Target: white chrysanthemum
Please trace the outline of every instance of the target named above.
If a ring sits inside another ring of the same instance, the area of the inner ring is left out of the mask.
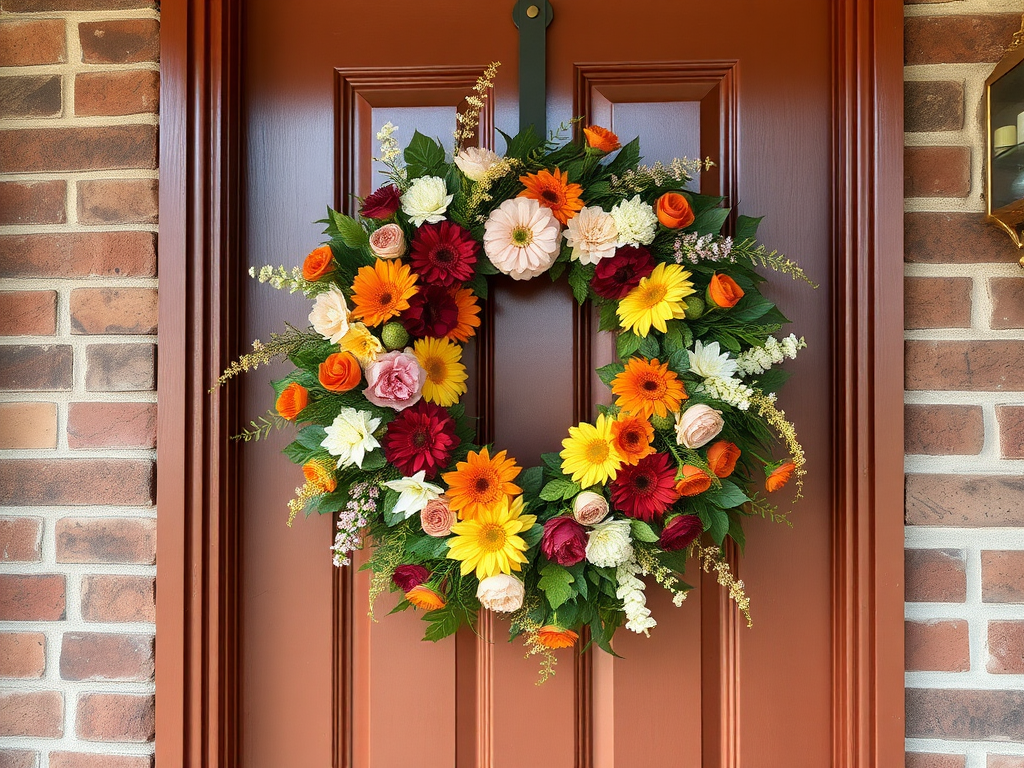
[[[612,217],[598,206],[591,206],[582,208],[568,223],[564,236],[567,243],[572,249],[571,258],[583,264],[595,264],[602,259],[610,257],[614,254],[618,237],[618,231]]]
[[[598,567],[615,567],[629,560],[633,554],[629,521],[621,520],[609,520],[594,526],[589,532],[585,552],[587,560]]]
[[[349,330],[349,312],[345,298],[341,290],[336,286],[332,285],[328,290],[318,295],[308,318],[314,329],[333,344],[339,343]]]
[[[412,182],[409,188],[401,197],[402,208],[413,224],[418,227],[424,223],[437,223],[443,220],[448,206],[453,199],[453,195],[449,194],[443,178],[432,176],[417,178]]]
[[[399,498],[393,509],[393,514],[403,514],[405,520],[424,509],[431,500],[440,497],[444,489],[436,485],[425,481],[425,470],[421,470],[410,477],[404,477],[400,479],[383,483],[384,486],[399,493]]]
[[[737,372],[737,363],[728,353],[722,351],[718,341],[705,345],[699,339],[695,344],[694,350],[688,352],[690,371],[704,378],[714,377],[724,379],[732,377]]]
[[[646,603],[645,591],[645,583],[636,575],[642,572],[642,568],[633,556],[627,561],[619,565],[616,572],[616,578],[618,585],[616,591],[617,598],[623,601],[623,611],[627,620],[625,626],[631,631],[649,636],[649,630],[658,625]]]
[[[658,220],[652,206],[642,201],[639,195],[635,195],[632,199],[622,201],[612,208],[610,214],[618,231],[617,240],[617,246],[631,245],[635,246],[651,244],[655,236]]]
[[[518,280],[530,279],[548,270],[554,262],[560,251],[560,225],[549,209],[540,205],[536,200],[525,198],[513,198],[505,201],[491,213],[484,225],[483,247],[488,258],[499,271]]]
[[[708,377],[697,387],[696,391],[731,405],[742,411],[748,410],[755,392],[752,388],[744,384],[740,380],[733,378],[724,379],[715,377]]]
[[[501,162],[502,158],[491,150],[477,147],[468,147],[460,150],[458,155],[454,158],[454,162],[467,178],[478,183],[494,166]]]
[[[372,417],[369,413],[344,406],[331,425],[325,428],[326,436],[320,445],[333,456],[338,457],[338,468],[354,465],[361,466],[366,454],[381,446],[372,434],[380,426],[380,419]]]
[[[770,335],[762,347],[754,347],[740,354],[736,361],[741,376],[758,375],[768,370],[774,365],[782,363],[786,358],[795,359],[799,350],[805,348],[807,345],[803,337],[797,338],[795,334],[791,334],[780,342]]]

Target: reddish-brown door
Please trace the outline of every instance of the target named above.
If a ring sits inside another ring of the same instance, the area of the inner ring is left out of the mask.
[[[778,276],[771,291],[811,344],[782,400],[810,455],[806,497],[792,517],[793,527],[755,518],[748,525],[748,547],[738,569],[753,603],[754,629],[742,627],[715,584],[703,580],[680,609],[651,589],[658,626],[649,640],[620,631],[615,647],[624,658],[563,653],[555,679],[536,687],[537,664],[506,639],[504,622],[485,617],[479,630],[434,645],[420,642],[422,625],[411,611],[387,618],[388,598],[381,599],[379,624],[367,618],[366,577],[330,565],[331,519],[308,519],[286,529],[286,504],[299,478],[278,451],[288,436],[245,448],[242,462],[239,764],[251,768],[305,766],[509,768],[519,766],[819,768],[830,761],[830,432],[831,92],[829,3],[798,0],[665,3],[659,0],[554,0],[554,20],[548,31],[548,127],[577,115],[628,137],[639,133],[647,160],[710,156],[717,165],[698,180],[702,191],[721,193],[747,214],[767,214],[762,239],[800,261],[825,288],[816,292]],[[252,0],[244,4],[245,247],[250,264],[296,264],[319,240],[315,219],[374,186],[374,133],[386,120],[395,123],[404,142],[414,131],[449,137],[457,105],[488,61],[504,62],[480,140],[502,150],[493,128],[516,131],[518,38],[509,2],[393,0],[385,3]],[[473,351],[479,374],[471,401],[487,437],[530,466],[606,393],[589,370],[606,362],[613,347],[577,312],[567,290],[541,279],[518,285],[498,279],[488,312],[490,329]],[[306,301],[253,283],[246,297],[245,337],[263,338],[286,322],[305,325]],[[273,368],[246,377],[244,406],[253,417],[267,409]]]

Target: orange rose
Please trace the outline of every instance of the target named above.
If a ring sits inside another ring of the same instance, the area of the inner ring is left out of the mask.
[[[427,611],[437,610],[445,607],[446,603],[443,597],[436,592],[425,585],[421,584],[412,588],[412,589],[405,593],[405,599],[409,601],[412,605]]]
[[[592,148],[608,153],[620,148],[621,145],[616,134],[609,130],[598,126],[591,126],[583,129],[587,143]]]
[[[707,457],[709,466],[716,476],[724,479],[733,473],[740,454],[739,448],[733,443],[723,440],[715,443],[708,449]]]
[[[347,392],[359,384],[362,374],[359,364],[355,356],[348,352],[330,354],[324,362],[319,365],[318,379],[325,389],[335,392]]]
[[[693,223],[695,216],[689,202],[685,196],[676,192],[668,192],[659,197],[655,205],[655,210],[660,223],[670,229],[683,229]]]
[[[322,245],[311,252],[306,258],[304,262],[302,271],[304,279],[311,282],[318,280],[334,270],[333,258],[333,253],[329,245]]]
[[[281,417],[293,421],[306,406],[308,402],[308,391],[302,386],[296,382],[291,382],[280,394],[276,402],[276,409]]]
[[[766,479],[765,485],[767,492],[773,492],[785,486],[791,477],[796,468],[794,462],[785,462],[773,470]]]
[[[707,490],[711,487],[711,478],[701,469],[693,465],[685,464],[682,467],[683,477],[676,483],[676,492],[681,496],[695,496]]]
[[[745,293],[734,280],[726,275],[714,273],[707,290],[707,295],[710,303],[721,308],[730,308],[736,305]]]
[[[303,473],[305,478],[309,483],[325,493],[332,492],[337,488],[337,482],[332,469],[333,464],[313,460],[303,464]]]
[[[538,642],[548,648],[555,649],[572,647],[575,643],[579,636],[576,632],[553,625],[548,625],[541,627],[538,631]]]

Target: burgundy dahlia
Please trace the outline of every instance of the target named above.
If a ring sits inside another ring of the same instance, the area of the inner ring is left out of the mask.
[[[386,459],[408,477],[423,470],[427,479],[432,479],[448,464],[452,451],[460,444],[460,439],[455,433],[455,423],[446,410],[436,404],[421,400],[414,405],[401,411],[388,425],[382,442]]]
[[[659,539],[659,545],[663,551],[674,551],[683,549],[687,547],[700,536],[704,529],[700,518],[695,515],[685,514],[672,517],[666,525]]]
[[[409,308],[402,313],[401,320],[407,331],[414,337],[445,337],[458,326],[459,316],[459,308],[450,290],[439,284],[427,284],[409,299]]]
[[[360,209],[360,214],[364,217],[379,220],[387,219],[396,213],[400,206],[400,190],[395,185],[386,185],[379,188],[365,198]]]
[[[617,249],[612,257],[600,260],[595,269],[595,275],[591,282],[591,286],[597,295],[607,299],[621,299],[644,278],[652,273],[655,265],[653,258],[648,250],[643,247],[624,246]]]
[[[407,592],[417,586],[426,582],[430,577],[430,572],[424,567],[420,565],[407,564],[398,566],[395,570],[392,576],[392,580],[403,592]]]
[[[541,546],[541,550],[548,560],[564,566],[572,566],[584,560],[587,540],[586,532],[583,526],[570,517],[558,517],[548,520],[544,525]]]
[[[675,489],[675,468],[670,462],[668,455],[661,453],[654,453],[639,460],[636,465],[625,465],[620,468],[616,478],[609,486],[614,507],[625,515],[649,522],[666,511],[679,497]]]
[[[411,244],[410,256],[412,268],[420,277],[423,282],[451,286],[465,282],[473,277],[479,246],[468,230],[453,222],[443,221],[436,224],[424,224],[418,228]]]

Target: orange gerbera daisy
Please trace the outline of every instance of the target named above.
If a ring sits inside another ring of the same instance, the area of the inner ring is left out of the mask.
[[[612,382],[612,391],[617,397],[616,404],[629,413],[648,418],[653,415],[664,417],[670,412],[677,411],[683,400],[688,398],[682,382],[674,371],[668,370],[668,363],[659,363],[658,359],[631,358],[627,363],[624,371],[618,374]]]
[[[336,464],[334,461],[325,461],[314,459],[305,463],[302,468],[304,476],[307,482],[316,488],[319,492],[324,493],[333,492],[337,486],[337,481],[333,471]]]
[[[449,487],[447,494],[452,510],[457,512],[460,520],[474,520],[478,514],[505,499],[521,493],[522,489],[512,482],[522,471],[513,458],[507,458],[506,451],[500,451],[492,458],[485,446],[478,452],[469,451],[466,461],[457,463],[455,471],[444,474],[443,478]]]
[[[432,589],[424,585],[418,585],[405,593],[405,598],[408,602],[417,607],[427,611],[437,610],[445,607],[446,603],[445,599],[439,594]]]
[[[551,649],[558,649],[572,647],[575,643],[579,636],[576,632],[571,630],[552,625],[547,625],[537,629],[537,639],[540,644]]]
[[[419,291],[415,284],[419,277],[411,271],[410,267],[397,260],[377,260],[373,267],[364,266],[359,269],[353,283],[353,316],[371,327],[377,326],[410,307],[408,299]]]
[[[481,323],[479,316],[481,310],[475,295],[471,289],[465,288],[458,288],[453,294],[458,310],[458,317],[456,326],[447,335],[448,339],[464,343],[476,333],[476,329]]]
[[[649,419],[625,413],[612,423],[613,444],[625,463],[631,465],[635,465],[643,458],[655,452],[654,448],[651,444],[654,438],[654,431]]]
[[[567,182],[569,177],[556,168],[553,173],[545,169],[535,174],[529,174],[519,177],[520,182],[526,187],[518,196],[533,199],[551,210],[553,216],[564,225],[583,208],[583,202],[580,198],[583,189],[579,184]]]

